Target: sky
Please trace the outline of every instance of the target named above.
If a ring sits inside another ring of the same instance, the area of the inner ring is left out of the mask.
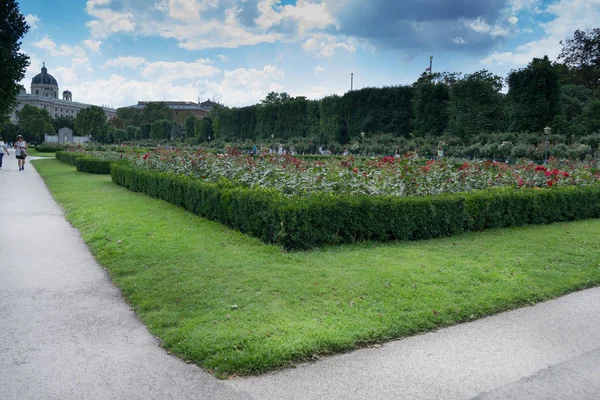
[[[535,57],[548,56],[555,60],[561,49],[560,41],[572,36],[576,29],[590,29],[600,26],[600,0],[86,0],[20,0],[19,7],[31,28],[23,39],[21,50],[29,55],[31,64],[22,83],[30,93],[31,79],[40,72],[43,62],[58,82],[60,91],[70,90],[75,101],[118,108],[142,101],[202,101],[213,99],[229,107],[239,107],[257,103],[272,91],[316,99],[349,91],[353,72],[355,89],[412,84],[429,65],[429,58],[433,55],[433,71],[461,72],[466,75],[484,68],[505,78],[511,70],[524,67]]]

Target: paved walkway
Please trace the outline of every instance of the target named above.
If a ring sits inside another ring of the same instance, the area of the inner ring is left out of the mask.
[[[345,399],[598,399],[600,395],[600,288],[579,292],[553,301],[427,334],[389,343],[379,348],[361,350],[259,377],[220,381],[199,369],[167,354],[131,311],[102,268],[95,262],[76,230],[69,225],[35,170],[28,163],[25,171],[18,171],[12,152],[0,172],[0,399]]]

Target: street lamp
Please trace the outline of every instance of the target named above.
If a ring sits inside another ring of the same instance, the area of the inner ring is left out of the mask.
[[[210,145],[211,137],[212,136],[208,136],[208,141]]]
[[[544,164],[547,164],[548,154],[548,136],[549,136],[551,132],[551,128],[550,127],[546,127],[545,129],[544,127],[545,141],[545,160]]]

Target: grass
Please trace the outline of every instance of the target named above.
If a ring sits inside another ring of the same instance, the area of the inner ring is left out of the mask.
[[[600,284],[600,220],[496,230],[428,241],[381,244],[366,243],[307,252],[288,253],[211,221],[203,219],[162,201],[128,191],[112,183],[108,176],[77,173],[73,167],[54,160],[38,160],[35,165],[72,224],[77,227],[98,261],[107,268],[129,302],[152,333],[162,341],[162,345],[182,358],[195,363],[219,377],[263,373],[320,355],[341,352],[422,332],[537,302]]]
[[[29,148],[27,151],[29,156],[44,157],[48,157],[50,158],[55,157],[55,152],[40,152],[38,151],[34,148]]]

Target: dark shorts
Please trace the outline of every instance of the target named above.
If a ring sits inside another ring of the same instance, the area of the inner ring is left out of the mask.
[[[23,156],[19,155],[15,157],[18,159],[25,160],[26,156]]]

